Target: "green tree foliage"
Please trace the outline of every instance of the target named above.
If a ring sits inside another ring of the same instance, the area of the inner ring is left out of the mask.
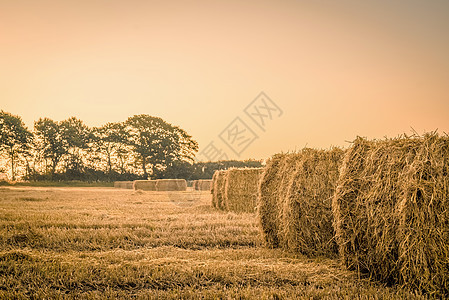
[[[85,125],[82,121],[74,117],[68,119],[60,122],[59,125],[61,136],[64,146],[67,150],[67,154],[66,167],[67,171],[72,172],[80,176],[83,171],[84,166],[83,157],[84,152],[82,151],[89,148],[89,144],[92,138],[92,133],[89,127]]]
[[[0,111],[0,151],[6,151],[10,160],[11,164],[11,170],[12,180],[16,180],[15,179],[16,174],[15,169],[19,155],[24,153],[30,148],[30,144],[32,140],[32,135],[25,126],[21,118],[19,117],[3,111]]]
[[[126,126],[129,137],[128,142],[138,157],[144,176],[148,178],[148,167],[152,173],[158,170],[163,170],[177,162],[183,161],[192,162],[194,158],[195,154],[198,150],[198,145],[196,141],[182,129],[166,122],[160,118],[147,115],[136,115],[126,120]]]
[[[257,168],[262,167],[262,162],[257,160],[247,160],[243,161],[229,160],[228,161],[206,162],[197,162],[193,164],[186,162],[180,162],[176,163],[171,166],[167,167],[164,171],[157,174],[156,178],[183,178],[188,180],[207,179],[211,179],[213,175],[216,170],[225,170],[233,167],[238,168]]]
[[[127,156],[128,151],[127,146],[129,136],[125,128],[125,123],[108,123],[100,127],[93,128],[92,133],[92,140],[94,147],[94,151],[100,154],[104,154],[106,158],[107,167],[107,171],[110,176],[113,172],[114,165],[113,160],[114,156],[117,160],[117,168],[122,175],[126,172],[125,165],[125,160]]]
[[[198,145],[186,131],[159,118],[146,115],[135,115],[124,122],[108,123],[100,127],[90,129],[80,120],[74,117],[59,122],[46,118],[41,118],[34,123],[34,140],[32,134],[26,130],[20,118],[2,111],[0,115],[1,150],[11,158],[11,168],[14,177],[16,174],[15,169],[19,155],[25,165],[26,179],[39,180],[76,180],[90,181],[131,180],[142,178],[159,178],[210,179],[215,171],[232,167],[261,167],[261,162],[252,160],[242,161],[194,162],[195,155],[198,150]]]
[[[64,155],[68,153],[68,146],[65,140],[59,123],[48,118],[41,118],[34,124],[37,140],[37,149],[40,151],[43,158],[51,162],[51,173],[53,179],[57,167]]]
[[[191,175],[191,179],[211,179],[213,175],[216,170],[225,170],[231,168],[259,168],[263,166],[261,161],[257,160],[247,160],[243,161],[231,160],[225,160],[227,161],[205,162],[199,162],[195,163],[192,167]]]
[[[88,144],[91,138],[91,131],[88,126],[85,125],[82,120],[80,120],[74,117],[68,119],[60,122],[59,127],[60,127],[61,135],[69,152],[73,154],[80,149],[84,149],[88,148]]]

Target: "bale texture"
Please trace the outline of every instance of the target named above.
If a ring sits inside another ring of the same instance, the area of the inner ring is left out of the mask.
[[[226,170],[216,170],[213,176],[213,181],[211,190],[212,194],[212,206],[218,209],[223,209],[224,207],[224,202],[223,204],[224,196],[224,190],[225,184]]]
[[[227,171],[224,187],[224,209],[228,211],[239,212],[256,212],[258,186],[261,174],[263,170],[262,168],[232,168]]]
[[[288,191],[284,199],[279,199],[283,202],[281,224],[281,239],[283,248],[287,250],[311,256],[316,256],[320,255],[329,256],[336,256],[337,252],[337,245],[334,236],[332,208],[332,200],[336,187],[339,173],[339,169],[343,157],[344,151],[338,148],[327,150],[305,149],[298,154],[293,162],[295,171],[292,174],[292,178],[288,183]]]
[[[408,162],[414,159],[414,152],[419,146],[419,139],[396,139],[380,141],[368,141],[359,137],[346,155],[343,163],[337,188],[333,203],[336,236],[339,246],[340,255],[348,268],[368,273],[373,277],[383,281],[392,282],[398,282],[398,246],[396,238],[396,234],[398,223],[394,213],[399,201],[401,190],[398,183],[401,175]]]
[[[413,161],[408,166],[402,176],[401,184],[402,192],[398,209],[399,227],[397,238],[399,245],[399,259],[400,283],[411,288],[434,294],[438,297],[449,297],[449,137],[439,137],[434,134],[429,134],[424,137],[420,148],[417,152]]]
[[[285,197],[289,186],[291,185],[292,175],[295,171],[296,165],[295,161],[297,158],[297,154],[276,154],[268,160],[260,179],[259,184],[257,202],[257,208],[259,221],[264,239],[268,247],[273,248],[280,246],[280,237],[282,213],[282,201]]]
[[[160,179],[156,180],[156,190],[159,191],[186,191],[187,187],[187,183],[185,179]]]
[[[435,134],[427,134],[422,137],[417,136],[373,141],[357,138],[345,156],[341,170],[337,188],[333,201],[334,224],[340,255],[349,268],[368,273],[371,277],[390,284],[399,283],[405,286],[438,295],[448,295],[449,261],[449,206],[448,201],[449,191],[448,169],[449,157],[449,142],[447,137],[439,137]]]
[[[156,180],[135,180],[133,184],[134,191],[135,190],[152,191],[156,191]]]

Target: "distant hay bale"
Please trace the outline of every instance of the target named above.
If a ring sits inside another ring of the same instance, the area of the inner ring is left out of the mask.
[[[114,184],[114,188],[122,188],[122,182],[120,181],[115,181]]]
[[[211,190],[210,191],[212,195],[212,205],[214,208],[218,208],[217,203],[217,199],[215,191],[215,187],[217,179],[219,172],[220,171],[215,171],[212,178]]]
[[[131,189],[133,189],[133,181],[115,181],[114,184],[114,188]]]
[[[441,296],[449,293],[449,137],[439,137],[435,134],[427,134],[422,137],[413,136],[379,141],[370,141],[360,138],[356,139],[345,156],[341,170],[337,188],[333,201],[334,225],[340,254],[346,265],[350,268],[369,273],[371,277],[389,283],[398,283],[408,287]]]
[[[297,153],[283,154],[277,154],[268,161],[260,182],[258,202],[258,215],[266,244],[270,247],[282,247],[287,250],[311,256],[322,255],[335,256],[337,252],[332,223],[333,218],[331,205],[337,182],[339,169],[343,155],[343,150],[336,148],[329,150],[319,150],[306,148]]]
[[[262,168],[232,168],[227,171],[224,186],[224,202],[223,208],[228,211],[239,212],[255,212],[257,203],[257,193],[260,176],[263,170]]]
[[[133,182],[133,186],[134,190],[152,191],[156,191],[156,180],[136,180]]]
[[[211,190],[212,180],[211,180],[202,179],[197,181],[197,190],[204,191],[209,191]]]
[[[125,181],[123,184],[123,188],[126,189],[133,189],[133,181]]]
[[[186,191],[187,187],[187,183],[185,179],[160,179],[156,180],[156,190],[159,191]]]
[[[193,182],[192,180],[192,189],[194,190],[198,190],[198,183],[199,181],[198,180],[194,180]]]
[[[211,190],[212,180],[200,179],[201,180],[197,180],[193,181],[193,188],[194,190],[205,191],[209,191]]]
[[[288,190],[284,199],[280,199],[283,203],[280,233],[282,242],[281,245],[287,250],[311,256],[323,255],[328,256],[335,256],[337,253],[337,245],[334,236],[332,208],[332,200],[336,187],[344,151],[338,148],[327,150],[304,149],[297,154],[294,161],[295,165],[295,169],[289,182]]]
[[[214,173],[212,181],[213,180],[211,189],[212,197],[212,206],[219,209],[223,209],[224,207],[224,202],[223,204],[224,198],[224,192],[225,182],[226,170],[218,170]]]

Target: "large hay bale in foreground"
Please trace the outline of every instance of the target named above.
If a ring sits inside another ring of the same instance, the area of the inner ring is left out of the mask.
[[[156,190],[159,191],[186,191],[187,187],[187,183],[185,179],[158,179],[156,182]]]
[[[327,150],[304,149],[297,154],[294,161],[295,169],[289,182],[288,191],[284,199],[280,199],[283,203],[281,225],[280,230],[282,246],[287,250],[311,256],[323,255],[328,256],[335,256],[338,251],[334,236],[332,206],[332,200],[336,187],[344,151],[338,148]]]
[[[197,190],[204,191],[210,191],[211,189],[212,184],[212,180],[202,179],[200,180],[198,180],[197,186]]]
[[[396,234],[398,227],[398,220],[395,214],[395,210],[400,201],[401,190],[399,183],[400,177],[408,162],[414,160],[414,151],[419,148],[420,141],[416,139],[399,139],[379,141],[368,141],[359,137],[347,153],[344,159],[336,192],[333,203],[336,236],[339,246],[340,255],[348,268],[370,273],[370,275],[378,279],[389,282],[398,282],[398,246],[396,238]]]
[[[449,158],[449,139],[440,137],[435,134],[428,134],[423,137],[407,137],[377,141],[370,141],[358,138],[346,155],[343,163],[335,196],[333,200],[334,224],[340,253],[346,265],[350,268],[369,273],[371,277],[390,283],[399,283],[408,287],[440,295],[448,295],[449,289]]]
[[[257,203],[258,186],[261,174],[263,170],[262,168],[232,168],[227,171],[224,186],[224,203],[223,208],[228,211],[239,212],[255,212]]]
[[[402,191],[398,209],[399,223],[399,231],[397,235],[399,246],[400,283],[416,289],[432,292],[439,296],[449,296],[449,137],[441,138],[435,135],[427,135],[413,161],[402,175],[401,185]]]
[[[219,209],[223,209],[224,208],[223,204],[224,198],[224,191],[226,175],[227,170],[217,170],[216,172],[215,170],[213,177],[213,181],[211,189],[212,197],[212,206]]]
[[[135,180],[133,184],[134,191],[135,190],[152,191],[156,191],[156,180]]]

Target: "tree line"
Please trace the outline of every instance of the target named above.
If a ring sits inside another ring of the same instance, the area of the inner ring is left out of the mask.
[[[9,170],[13,182],[18,177],[28,180],[66,181],[70,180],[93,181],[106,181],[166,178],[183,178],[189,180],[207,178],[211,178],[215,170],[233,167],[260,167],[262,162],[253,160],[245,161],[195,162],[194,158],[198,150],[198,144],[186,131],[159,118],[143,114],[130,117],[124,122],[107,123],[99,127],[89,127],[81,120],[74,117],[61,121],[55,121],[49,118],[41,118],[34,122],[33,131],[28,130],[20,117],[7,112],[0,111],[0,150],[3,162],[8,162],[0,171],[5,173]]]

